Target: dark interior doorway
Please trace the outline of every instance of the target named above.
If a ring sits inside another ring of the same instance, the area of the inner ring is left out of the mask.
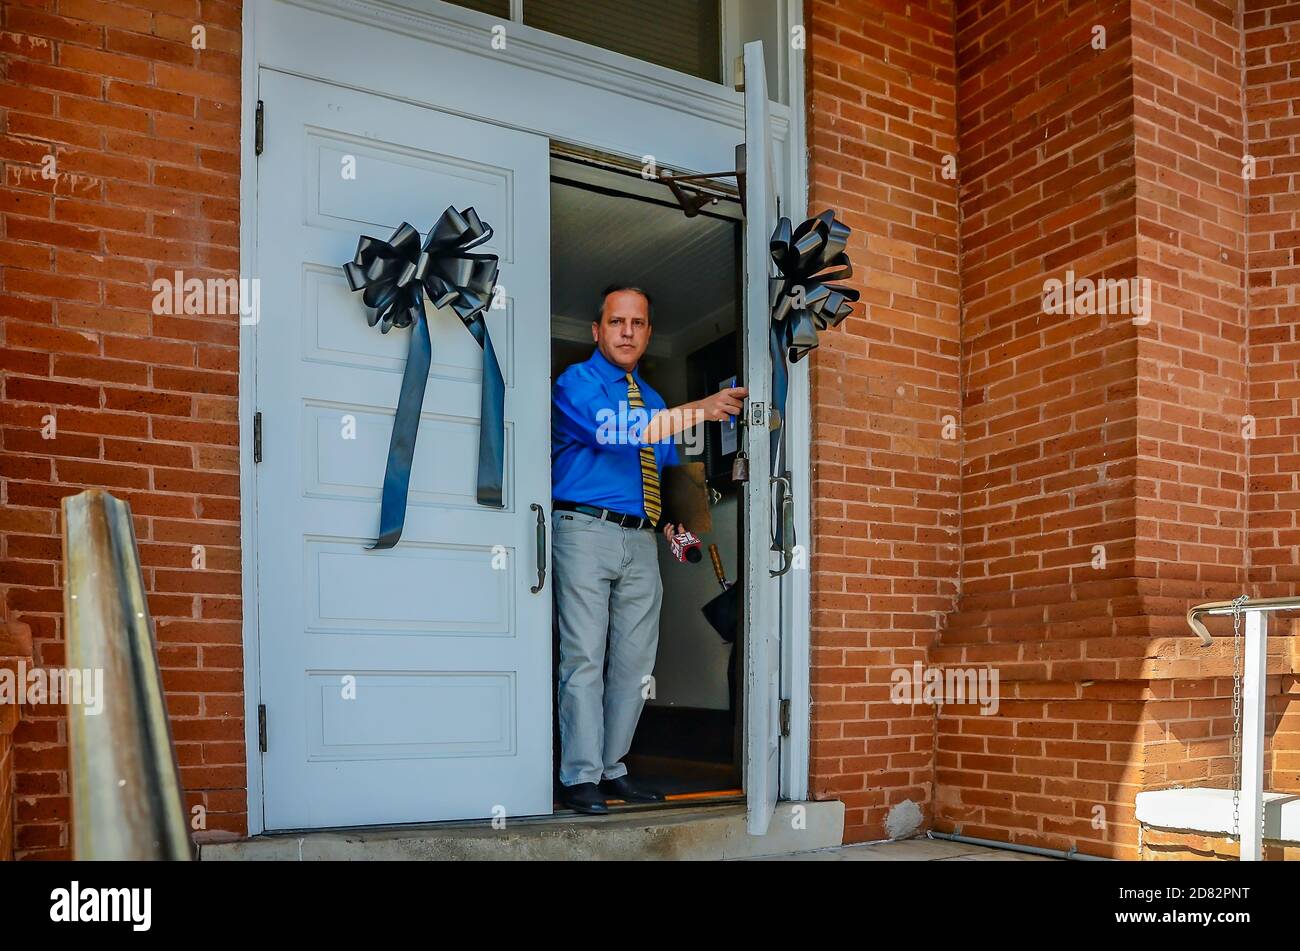
[[[742,232],[738,204],[724,199],[696,217],[686,218],[665,187],[629,174],[557,158],[552,163],[551,208],[552,232],[551,379],[592,354],[591,324],[601,288],[615,281],[645,287],[655,300],[654,334],[639,371],[671,407],[714,392],[739,371],[740,260]],[[723,640],[703,616],[700,608],[721,591],[708,556],[695,565],[678,563],[661,542],[660,567],[664,593],[653,697],[646,702],[627,762],[630,775],[666,793],[668,805],[743,797],[740,730],[743,677],[738,676],[738,646]],[[737,434],[723,432],[724,424],[707,424],[677,445],[682,461],[704,462],[711,492],[713,532],[701,541],[717,545],[729,582],[737,582],[741,564],[739,492],[729,476]],[[560,744],[557,725],[554,739],[557,773]],[[558,666],[558,627],[554,653]]]

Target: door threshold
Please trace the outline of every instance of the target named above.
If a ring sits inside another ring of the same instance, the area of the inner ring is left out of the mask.
[[[609,800],[610,811],[606,816],[583,814],[556,803],[551,813],[507,817],[505,821],[510,825],[562,822],[579,823],[607,818],[607,816],[725,806],[745,805],[745,799],[742,791],[727,790],[719,793],[695,793],[670,796],[667,801],[655,803],[627,803],[621,800]],[[432,834],[442,830],[453,830],[492,827],[493,820],[488,818],[340,826],[266,831],[245,841],[275,838],[297,838],[314,835],[373,835],[377,834],[426,832]]]
[[[492,818],[447,818],[431,822],[386,822],[374,825],[334,825],[311,829],[273,829],[244,840],[287,837],[298,838],[308,835],[347,835],[352,833],[369,835],[389,831],[430,831],[458,829],[491,828]],[[669,796],[663,803],[626,803],[619,799],[610,799],[610,815],[626,816],[630,813],[671,811],[677,809],[717,807],[715,805],[745,805],[745,793],[740,790],[724,790],[717,792],[686,792]],[[514,825],[530,822],[581,822],[605,817],[588,815],[565,807],[556,802],[550,813],[540,813],[536,816],[511,816],[506,818],[507,824]]]
[[[201,844],[201,861],[277,860],[282,861],[337,860],[542,860],[723,859],[785,854],[838,846],[842,843],[844,808],[840,801],[780,802],[766,836],[749,836],[746,827],[746,807],[744,801],[621,807],[599,817],[564,812],[545,816],[507,819],[503,827],[493,828],[490,819],[410,825],[268,833],[240,841]]]
[[[721,805],[744,804],[746,801],[742,790],[726,790],[722,791],[668,795],[664,801],[645,803],[628,803],[622,800],[612,799],[605,801],[611,814],[626,814],[639,812],[658,811],[713,805]],[[557,801],[554,808],[553,816],[566,816],[578,820],[601,817],[580,813],[564,806]]]

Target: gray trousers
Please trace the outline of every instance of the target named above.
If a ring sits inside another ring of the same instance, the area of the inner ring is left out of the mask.
[[[627,768],[621,761],[628,751],[647,695],[657,652],[662,587],[657,558],[657,532],[643,529],[625,529],[607,521],[575,511],[552,512],[552,555],[560,640],[558,701],[561,748],[560,782],[566,786],[626,776]]]

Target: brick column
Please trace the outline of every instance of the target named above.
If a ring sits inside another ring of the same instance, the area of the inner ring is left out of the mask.
[[[1248,202],[1248,411],[1255,422],[1255,437],[1248,442],[1248,497],[1249,587],[1258,596],[1289,596],[1300,592],[1300,6],[1292,0],[1262,0],[1250,4],[1244,16],[1247,124],[1247,149],[1254,160],[1253,177],[1247,180]],[[1280,676],[1277,696],[1270,698],[1270,713],[1278,718],[1273,736],[1272,789],[1300,793],[1300,676]],[[1276,635],[1299,628],[1294,614],[1273,621],[1271,634]]]
[[[935,814],[941,829],[1131,858],[1136,853],[1133,795],[1141,789],[1230,783],[1231,640],[1200,648],[1183,621],[1190,603],[1239,595],[1255,550],[1265,554],[1254,577],[1290,594],[1296,579],[1296,387],[1295,208],[1298,9],[1292,4],[1253,5],[1243,21],[1234,3],[1135,0],[1054,6],[1026,19],[1017,4],[973,6],[957,20],[962,202],[963,383],[962,596],[934,659],[958,667],[994,666],[1001,674],[1001,709],[987,717],[970,705],[946,707],[939,716]],[[1287,620],[1273,620],[1269,688],[1273,788],[1286,788],[1296,768],[1296,691]],[[1139,279],[1147,307],[1063,315],[1046,312],[1037,292],[1069,271],[1075,279]],[[1259,529],[1247,536],[1248,471],[1260,502],[1249,507]],[[1247,144],[1259,153],[1255,179],[1242,174]]]
[[[1133,7],[1133,88],[1140,276],[1152,282],[1151,322],[1140,329],[1138,340],[1137,560],[1144,608],[1154,632],[1184,635],[1188,602],[1236,597],[1245,581],[1246,467],[1246,312],[1245,307],[1246,179],[1243,175],[1243,106],[1241,34],[1232,4],[1198,4],[1182,0],[1135,0]]]
[[[1047,300],[1051,284],[1097,288],[1101,280],[1125,282],[1124,304],[1131,307],[1131,280],[1139,275],[1134,134],[1132,13],[1128,5],[1099,1],[1029,7],[1015,3],[968,5],[956,18],[961,195],[962,383],[961,599],[933,656],[937,664],[998,673],[998,708],[948,702],[937,716],[936,827],[1004,841],[1105,853],[1131,807],[1147,692],[1124,659],[1143,656],[1146,638],[1136,559],[1138,507],[1139,330],[1129,315],[1111,310],[1111,295]]]

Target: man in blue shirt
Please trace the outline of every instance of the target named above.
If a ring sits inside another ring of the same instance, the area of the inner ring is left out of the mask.
[[[662,591],[654,532],[663,520],[660,492],[661,468],[679,462],[673,436],[700,422],[721,420],[739,413],[747,390],[737,387],[670,409],[636,369],[650,341],[653,309],[648,294],[636,287],[615,284],[604,291],[592,330],[596,348],[589,359],[565,369],[554,384],[552,422],[553,542],[554,578],[560,637],[558,700],[561,741],[560,781],[564,803],[579,812],[606,813],[605,797],[631,802],[659,801],[662,795],[632,783],[623,764],[647,695],[656,656]],[[663,524],[665,538],[682,529]]]

